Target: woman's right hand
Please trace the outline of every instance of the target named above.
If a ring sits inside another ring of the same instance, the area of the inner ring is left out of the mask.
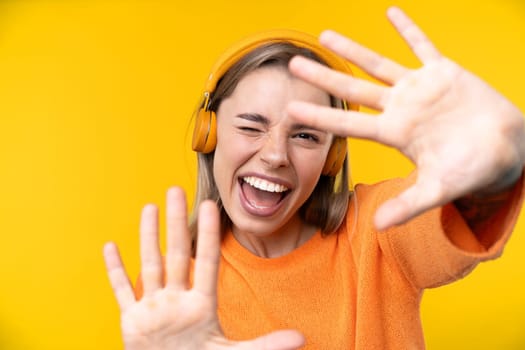
[[[191,256],[191,244],[187,224],[186,202],[184,192],[179,188],[171,188],[167,194],[167,246],[166,263],[164,268],[159,247],[158,210],[155,205],[148,205],[143,209],[140,228],[141,262],[141,273],[145,295],[140,300],[136,300],[133,288],[123,265],[117,246],[113,243],[107,243],[104,248],[104,255],[109,279],[121,311],[121,323],[123,340],[126,350],[167,349],[235,349],[288,350],[297,349],[304,344],[304,338],[297,331],[287,330],[279,331],[248,341],[236,342],[227,340],[222,333],[217,316],[217,280],[220,252],[220,234],[219,213],[215,204],[210,201],[202,203],[199,212],[199,236],[195,263],[193,287],[189,288],[189,271]]]

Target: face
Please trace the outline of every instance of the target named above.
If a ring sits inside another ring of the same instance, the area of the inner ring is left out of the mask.
[[[284,67],[264,67],[249,73],[240,80],[232,95],[222,102],[217,113],[217,144],[214,157],[214,176],[223,205],[233,224],[234,232],[259,236],[280,235],[300,228],[302,224],[298,214],[299,209],[309,197],[318,182],[332,139],[332,135],[297,123],[286,114],[286,105],[293,100],[300,100],[330,106],[330,99],[327,93],[291,76]]]

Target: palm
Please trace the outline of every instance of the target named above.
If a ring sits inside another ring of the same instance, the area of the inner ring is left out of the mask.
[[[141,274],[143,289],[143,297],[137,300],[122,263],[117,247],[112,242],[105,246],[104,255],[111,284],[121,311],[121,325],[124,344],[127,350],[167,349],[221,349],[288,350],[297,349],[305,342],[297,331],[278,331],[249,341],[237,342],[227,340],[221,331],[216,313],[217,305],[216,290],[219,259],[220,228],[218,209],[213,202],[202,203],[199,213],[199,237],[193,279],[193,286],[189,287],[189,275],[191,259],[191,248],[186,218],[186,204],[183,191],[176,188],[168,190],[167,213],[167,251],[165,265],[161,257],[158,242],[158,214],[155,206],[149,205],[144,208],[141,221]]]
[[[519,112],[508,102],[476,77],[446,58],[442,58],[404,76],[391,90],[383,112],[377,119],[378,138],[385,144],[396,147],[417,165],[418,173],[418,183],[426,184],[424,189],[426,196],[439,204],[443,204],[496,180],[499,174],[493,171],[512,164],[519,159],[505,159],[502,155],[516,156],[514,144],[519,143],[520,132],[510,135],[503,130],[505,123],[494,113],[519,117]],[[493,111],[495,105],[499,106],[497,111]],[[475,173],[479,176],[468,176]]]
[[[414,162],[417,167],[417,178],[413,186],[380,207],[376,215],[376,225],[381,228],[401,223],[428,209],[442,205],[472,192],[482,192],[486,189],[498,190],[499,180],[510,174],[515,180],[522,169],[525,158],[525,133],[523,127],[523,117],[518,109],[502,96],[481,80],[455,63],[442,56],[416,25],[398,9],[392,9],[390,13],[391,21],[424,64],[417,71],[406,68],[336,33],[326,32],[321,38],[322,43],[330,49],[351,61],[386,85],[380,85],[345,75],[301,58],[294,59],[290,66],[291,72],[339,97],[381,111],[376,117],[363,112],[345,111],[296,102],[290,105],[289,112],[302,122],[345,136],[367,138],[396,148]]]
[[[129,344],[131,348],[141,348],[154,346],[159,336],[166,335],[166,348],[171,349],[186,348],[197,349],[214,337],[220,335],[218,323],[214,316],[215,308],[209,297],[192,291],[160,290],[150,296],[146,296],[137,303],[123,313],[121,318],[122,332],[125,344]],[[179,317],[184,314],[184,318]]]

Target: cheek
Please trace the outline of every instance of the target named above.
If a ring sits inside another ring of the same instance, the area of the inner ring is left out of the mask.
[[[218,156],[222,163],[226,164],[230,167],[236,168],[249,159],[254,153],[257,146],[253,139],[251,139],[241,134],[240,135],[234,126],[227,122],[221,123],[219,122],[217,126],[217,136],[216,157]]]
[[[294,161],[293,162],[295,170],[300,182],[305,186],[314,188],[317,183],[319,179],[326,160],[327,151],[321,150],[306,152],[296,152],[293,156]]]
[[[249,158],[250,148],[254,146],[246,142],[240,137],[234,134],[222,140],[218,140],[215,152],[215,158],[219,164],[214,164],[214,167],[222,167],[224,171],[224,165],[235,168],[239,166],[243,162]]]
[[[224,191],[233,184],[236,180],[234,177],[235,171],[245,163],[250,157],[250,151],[247,145],[241,141],[238,137],[233,136],[228,138],[220,139],[218,138],[217,146],[215,150],[213,170],[215,181],[221,195],[224,195]]]

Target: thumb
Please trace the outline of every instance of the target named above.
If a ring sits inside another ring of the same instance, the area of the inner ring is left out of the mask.
[[[249,341],[240,342],[236,348],[240,350],[296,350],[303,346],[305,342],[304,336],[300,332],[293,330],[279,330]]]
[[[446,201],[443,192],[441,183],[437,181],[425,180],[421,180],[418,178],[417,182],[396,197],[386,201],[378,208],[375,214],[374,221],[375,227],[379,230],[383,230],[395,225],[399,225],[406,222],[429,209],[443,205]]]

